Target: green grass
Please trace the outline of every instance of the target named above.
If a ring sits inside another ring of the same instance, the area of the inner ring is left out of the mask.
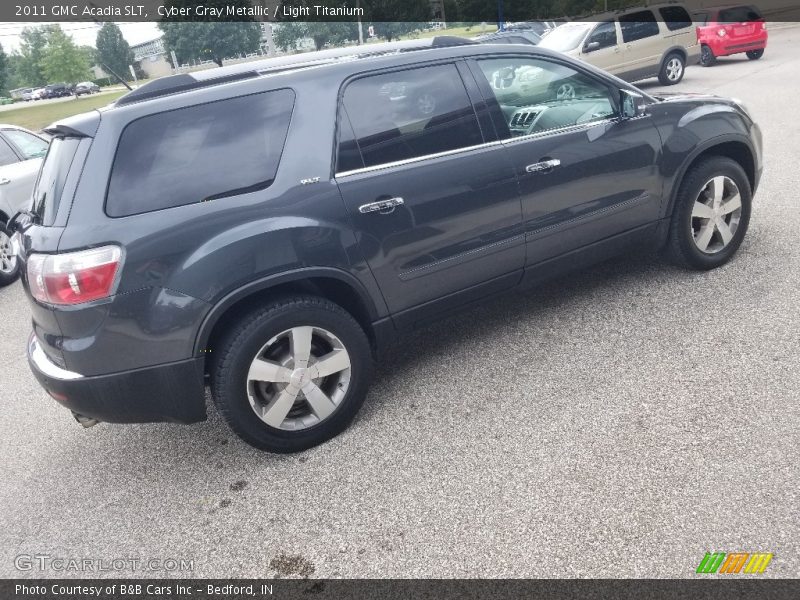
[[[33,131],[37,131],[58,120],[105,106],[121,96],[124,92],[112,92],[59,102],[45,103],[34,102],[25,104],[19,108],[0,111],[0,123],[22,126]]]
[[[443,35],[470,38],[487,33],[492,33],[498,29],[495,23],[487,23],[484,32],[480,24],[476,24],[471,27],[450,28],[442,30],[436,30],[416,32],[406,36],[402,36],[401,39],[418,39],[434,37]]]

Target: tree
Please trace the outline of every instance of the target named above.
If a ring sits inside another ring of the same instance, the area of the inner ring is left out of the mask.
[[[211,60],[221,67],[225,58],[258,51],[260,46],[261,32],[259,24],[252,20],[242,21],[222,21],[216,20],[209,22],[200,20],[190,21],[161,21],[158,26],[164,33],[163,39],[168,52],[174,51],[180,64],[193,59]],[[209,0],[204,3],[205,8],[219,8],[225,15],[227,7],[253,8],[250,0]],[[165,4],[176,8],[196,6],[196,0],[171,0]]]
[[[369,14],[376,36],[384,38],[389,41],[422,28],[432,17],[430,0],[403,0],[402,4],[394,0],[373,0],[369,5]]]
[[[49,33],[43,55],[39,65],[48,82],[61,82],[74,83],[86,80],[90,75],[90,66],[86,55],[58,25]]]
[[[8,69],[8,64],[7,57],[1,45],[0,46],[0,90],[4,94],[7,90],[7,85],[10,79]]]
[[[61,29],[56,25],[45,25],[34,27],[25,27],[19,36],[21,41],[19,51],[15,56],[15,83],[22,87],[40,87],[46,85],[48,82],[42,68],[42,61],[50,34],[56,29]]]
[[[118,26],[112,22],[105,22],[98,32],[96,42],[96,60],[99,66],[109,69],[126,80],[130,79],[129,66],[134,64],[134,55]]]
[[[354,41],[358,39],[357,23],[347,22],[282,22],[276,29],[273,38],[276,45],[285,51],[290,51],[296,49],[297,42],[305,38],[311,38],[314,42],[316,49],[320,50],[327,44],[334,46],[341,45],[349,41]]]

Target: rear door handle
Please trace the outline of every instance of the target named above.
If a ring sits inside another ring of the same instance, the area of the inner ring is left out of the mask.
[[[555,168],[561,165],[561,161],[558,159],[549,159],[540,162],[529,165],[526,168],[526,172],[531,173],[547,173],[551,171]]]
[[[3,177],[4,178],[0,178],[0,185],[6,185],[12,182],[11,181],[11,180],[7,178]]]
[[[359,208],[359,213],[366,214],[377,212],[383,214],[388,214],[394,211],[395,208],[404,204],[404,199],[400,197],[396,197],[361,205]]]

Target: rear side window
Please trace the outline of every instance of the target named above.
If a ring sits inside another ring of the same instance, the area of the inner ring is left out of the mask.
[[[483,140],[477,119],[458,71],[454,65],[439,65],[365,77],[347,85],[343,99],[344,107],[352,125],[357,145],[366,167],[419,157],[481,144]],[[354,163],[346,154],[348,146],[341,144],[338,165]]]
[[[692,25],[692,21],[688,12],[682,6],[670,6],[660,8],[659,11],[667,27],[670,31],[674,31],[687,28]]]
[[[47,226],[52,225],[59,205],[66,180],[81,141],[78,137],[54,137],[51,142],[33,191],[33,210],[39,217],[43,225]]]
[[[106,213],[112,217],[126,216],[228,197],[264,189],[274,180],[287,134],[295,97],[292,90],[285,89],[229,99],[148,116],[137,120],[128,125],[121,136],[110,179],[106,203]]]
[[[622,32],[623,41],[627,43],[659,35],[659,27],[654,14],[649,10],[637,12],[626,15],[619,18]]]
[[[0,166],[5,166],[17,162],[19,162],[19,158],[9,145],[4,140],[0,139]]]
[[[20,150],[26,159],[42,158],[46,155],[48,148],[48,142],[34,135],[24,131],[11,129],[3,130],[3,134]]]

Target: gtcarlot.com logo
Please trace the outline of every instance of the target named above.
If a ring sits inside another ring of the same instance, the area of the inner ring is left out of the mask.
[[[190,559],[129,557],[121,558],[92,558],[56,557],[45,554],[21,554],[16,557],[14,561],[15,568],[20,571],[44,571],[90,573],[107,572],[139,572],[143,571],[158,572],[178,572],[194,570],[194,560]]]
[[[711,574],[715,573],[724,574],[737,574],[741,573],[750,574],[759,574],[764,572],[771,561],[773,557],[773,553],[758,553],[736,552],[732,553],[716,552],[713,553],[707,552],[695,571],[698,573]]]

